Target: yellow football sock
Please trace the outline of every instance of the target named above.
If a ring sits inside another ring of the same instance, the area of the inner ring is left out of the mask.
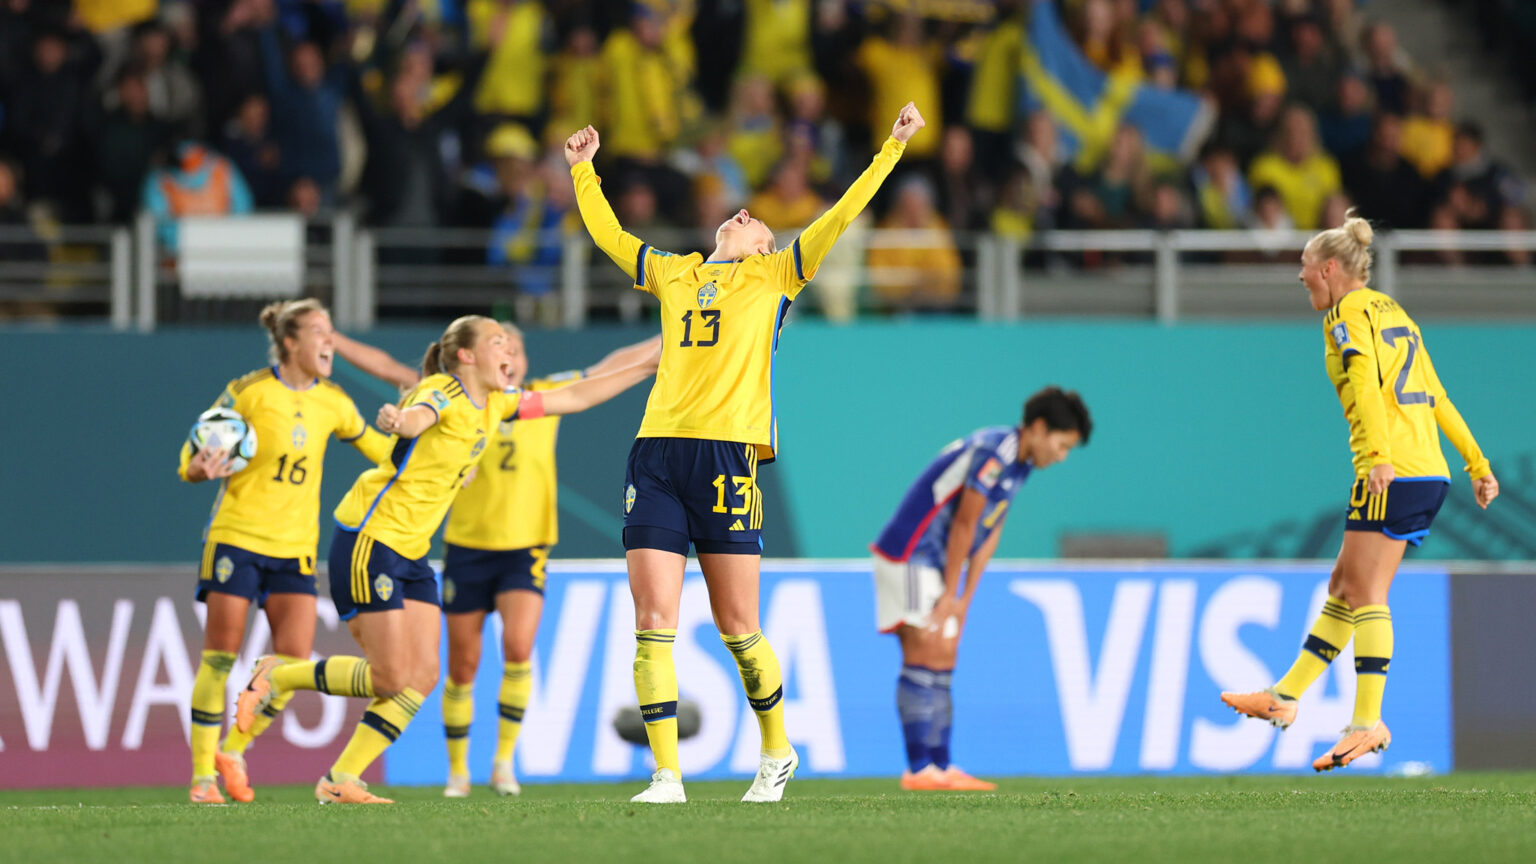
[[[423,695],[411,688],[407,688],[391,698],[375,698],[369,705],[354,734],[332,767],[333,778],[337,773],[359,777],[405,730],[420,707]]]
[[[204,650],[195,677],[191,700],[191,745],[193,777],[212,777],[215,773],[215,754],[219,735],[223,722],[227,680],[235,659],[235,653],[222,651]]]
[[[1371,726],[1380,720],[1385,684],[1394,646],[1394,634],[1389,608],[1385,605],[1368,605],[1355,609],[1355,661],[1357,690],[1352,726]]]
[[[785,732],[782,699],[783,694],[781,670],[773,650],[760,631],[743,635],[721,635],[722,640],[735,658],[748,700],[759,721],[763,751],[775,758],[783,758],[789,755],[791,748]]]
[[[1348,643],[1355,630],[1353,612],[1343,600],[1330,596],[1326,600],[1295,662],[1273,689],[1281,695],[1294,699],[1300,697],[1328,667],[1331,662]]]
[[[265,732],[293,697],[293,691],[277,691],[265,709],[257,713],[249,732],[241,733],[235,724],[230,725],[223,743],[220,748],[224,752],[234,754],[243,754],[253,740]],[[277,655],[286,663],[302,662],[297,658],[285,655]]]
[[[278,691],[313,690],[333,695],[356,697],[374,697],[374,692],[370,666],[365,659],[351,656],[333,656],[316,661],[291,662],[276,668],[271,675],[273,685]]]
[[[531,662],[506,662],[498,701],[499,716],[498,739],[495,761],[503,763],[512,759],[531,692]]]
[[[681,779],[678,757],[677,703],[678,691],[672,649],[676,634],[675,629],[636,630],[637,649],[633,669],[637,695],[649,743],[658,769],[668,769]]]
[[[451,774],[465,775],[469,773],[468,757],[470,728],[473,718],[473,681],[461,685],[449,679],[444,688],[442,706],[443,723]]]

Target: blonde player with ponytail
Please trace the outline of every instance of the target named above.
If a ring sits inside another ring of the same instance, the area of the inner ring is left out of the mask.
[[[1380,715],[1394,635],[1387,595],[1408,543],[1421,544],[1450,487],[1449,471],[1437,437],[1443,431],[1463,458],[1477,504],[1485,509],[1500,493],[1488,462],[1437,375],[1419,327],[1393,298],[1368,287],[1373,228],[1350,211],[1343,225],[1317,234],[1303,251],[1300,275],[1315,310],[1324,311],[1325,363],[1349,426],[1355,473],[1345,517],[1344,542],[1330,579],[1328,598],[1293,667],[1272,687],[1252,693],[1222,693],[1222,700],[1238,712],[1286,729],[1295,719],[1298,699],[1353,637],[1357,686],[1354,714],[1340,741],[1312,764],[1319,771],[1345,766],[1366,753],[1386,750],[1392,738]]]
[[[504,420],[581,412],[652,375],[655,364],[642,364],[545,393],[528,393],[510,385],[513,365],[509,334],[496,322],[483,316],[466,316],[454,321],[428,349],[422,365],[425,376],[399,403],[381,406],[376,425],[392,437],[387,457],[360,476],[334,513],[337,525],[328,559],[332,599],[364,654],[297,662],[278,656],[261,658],[238,701],[236,719],[238,729],[251,729],[259,715],[297,689],[371,700],[350,742],[314,790],[320,803],[393,803],[370,793],[360,776],[406,728],[438,680],[441,615],[435,575],[426,560],[432,538],[470,469],[479,461],[490,436]]]
[[[271,723],[288,699],[274,700],[246,731],[231,729],[221,748],[216,745],[223,722],[227,677],[243,640],[248,610],[253,601],[263,607],[270,625],[274,653],[289,658],[309,658],[314,638],[316,617],[315,558],[317,548],[322,466],[328,441],[333,434],[375,461],[388,457],[387,438],[368,426],[347,394],[330,380],[335,336],[328,313],[318,301],[310,299],[270,304],[259,317],[269,336],[271,365],[230,382],[215,405],[237,411],[257,430],[258,454],[237,475],[231,472],[226,451],[206,449],[194,455],[184,444],[178,474],[185,482],[222,481],[206,533],[196,597],[207,609],[204,646],[191,697],[193,780],[189,799],[194,803],[225,803],[214,778],[216,770],[233,800],[249,803],[254,797],[245,770],[244,749]]]

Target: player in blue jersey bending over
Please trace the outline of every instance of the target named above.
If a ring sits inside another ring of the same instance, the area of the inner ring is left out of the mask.
[[[902,666],[895,695],[907,750],[908,768],[901,777],[903,790],[992,790],[996,785],[974,778],[950,762],[951,681],[968,608],[986,566],[996,550],[1009,503],[1032,471],[1063,462],[1074,447],[1088,442],[1093,426],[1088,410],[1077,393],[1050,386],[1032,395],[1026,402],[1020,427],[985,427],[945,447],[910,486],[898,508],[873,545],[878,627],[882,633],[895,633],[901,642]]]

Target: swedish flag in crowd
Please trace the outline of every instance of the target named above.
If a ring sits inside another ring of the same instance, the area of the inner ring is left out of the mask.
[[[1149,157],[1156,160],[1191,161],[1215,120],[1215,106],[1190,91],[1159,88],[1145,84],[1138,71],[1103,72],[1091,63],[1075,45],[1053,2],[1035,2],[1029,22],[1027,36],[1021,54],[1023,107],[1027,114],[1043,108],[1054,117],[1060,130],[1063,154],[1082,170],[1090,170],[1100,164],[1119,125],[1129,123],[1140,131]]]

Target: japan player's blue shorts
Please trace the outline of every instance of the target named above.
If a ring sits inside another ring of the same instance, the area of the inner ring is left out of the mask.
[[[1450,484],[1447,478],[1427,477],[1392,480],[1384,494],[1376,495],[1368,493],[1367,478],[1358,478],[1353,485],[1346,515],[1346,530],[1380,532],[1393,539],[1404,540],[1417,547],[1430,532],[1431,524],[1446,499]]]
[[[207,542],[204,547],[196,593],[196,600],[205,602],[208,593],[223,593],[245,598],[264,606],[267,595],[275,593],[317,594],[313,557],[279,558],[261,555],[227,543]]]
[[[691,438],[640,438],[635,441],[628,459],[623,490],[625,549],[657,549],[687,555],[690,542],[696,552],[761,555],[763,507],[756,479],[758,457],[755,445]]]

